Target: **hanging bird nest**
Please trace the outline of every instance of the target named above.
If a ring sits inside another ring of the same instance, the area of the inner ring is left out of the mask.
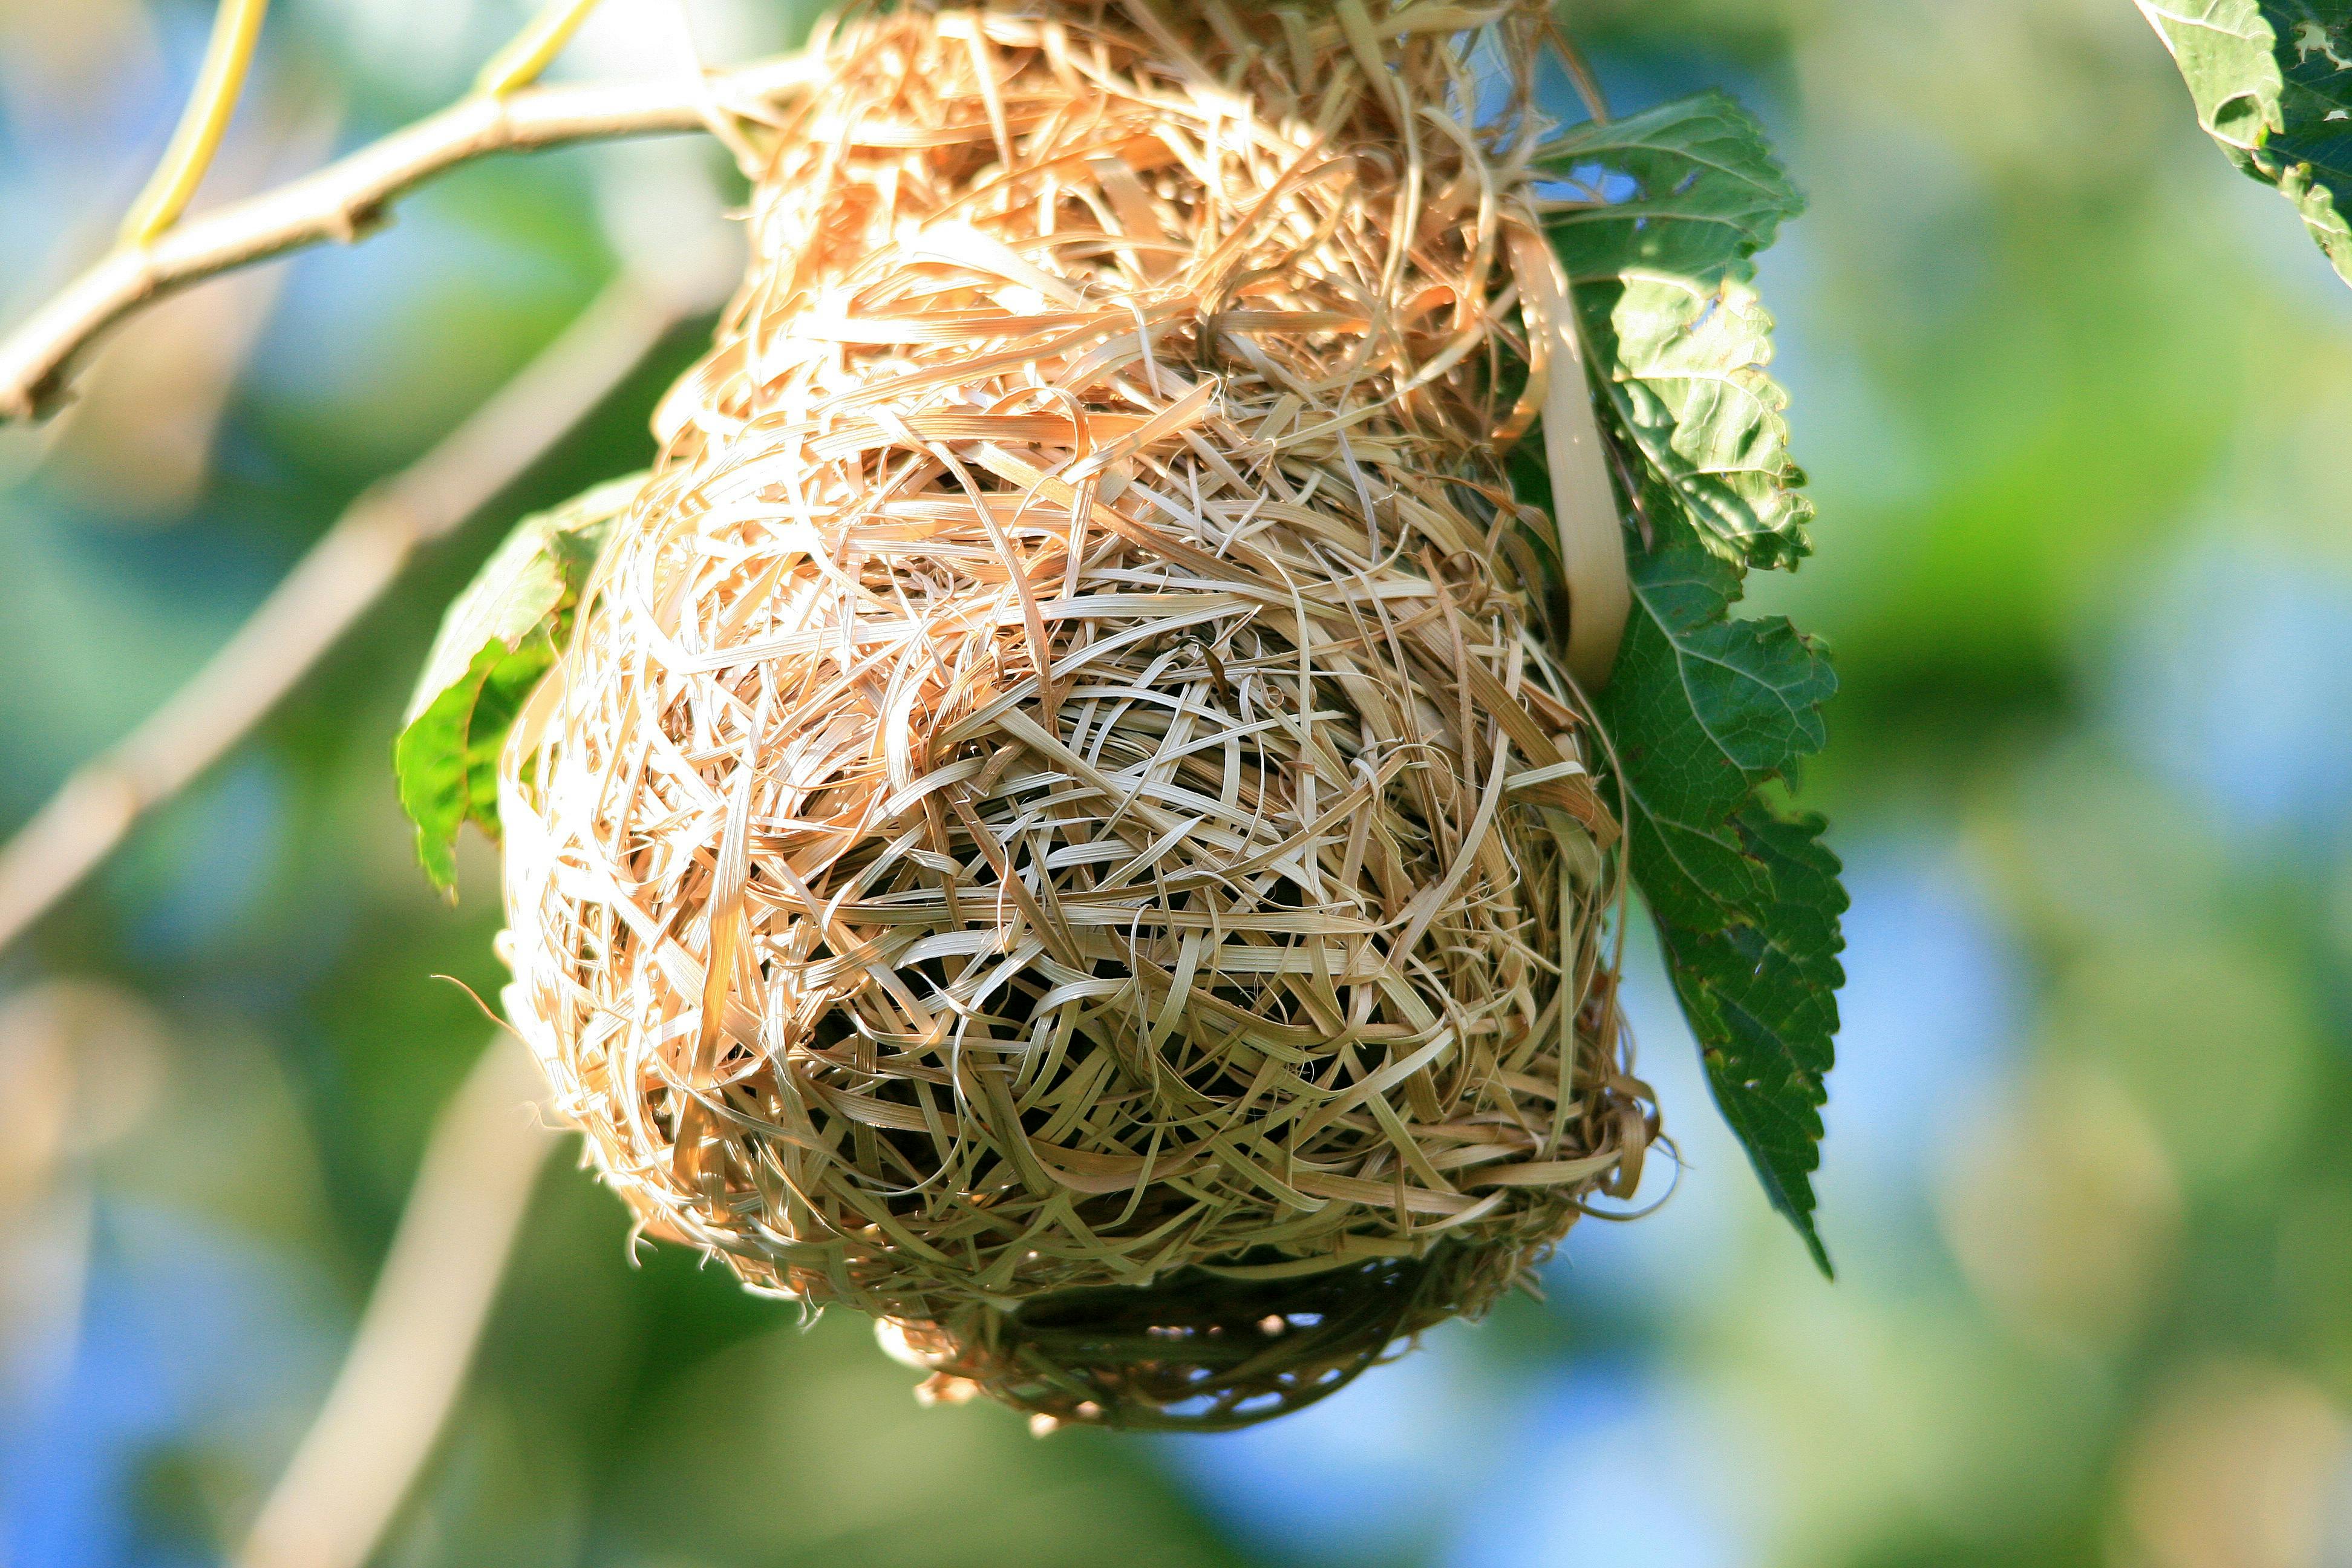
[[[1621,896],[1617,823],[1591,783],[1600,738],[1561,658],[1568,611],[1538,579],[1501,460],[1544,401],[1550,276],[1518,168],[1538,130],[1526,87],[1542,14],[1524,5],[1283,12],[1041,1],[854,10],[822,37],[824,87],[743,134],[757,153],[750,270],[708,353],[662,405],[663,459],[600,563],[565,657],[520,722],[500,764],[515,1020],[607,1180],[651,1231],[721,1255],[751,1287],[875,1314],[947,1395],[979,1388],[1052,1420],[1231,1426],[1314,1399],[1431,1323],[1484,1308],[1557,1242],[1595,1194],[1628,1194],[1656,1129],[1616,1013],[1610,916]],[[1479,37],[1523,78],[1482,122]]]

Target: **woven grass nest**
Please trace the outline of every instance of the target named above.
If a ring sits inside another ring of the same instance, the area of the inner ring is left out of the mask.
[[[820,37],[826,84],[758,127],[749,272],[711,347],[662,405],[663,459],[601,561],[563,660],[533,699],[501,762],[515,1019],[607,1181],[652,1232],[722,1256],[751,1288],[872,1313],[938,1397],[984,1392],[1051,1422],[1231,1426],[1306,1404],[1446,1317],[1484,1311],[1602,1194],[1628,1194],[1657,1128],[1614,1005],[1619,827],[1587,772],[1601,742],[1560,651],[1573,640],[1507,543],[1524,521],[1501,465],[1545,395],[1539,299],[1559,299],[1516,163],[1539,128],[1528,93],[1543,15],[1521,4],[1293,10],[1020,0],[852,9]],[[1504,110],[1477,59],[1479,47],[1518,77]]]

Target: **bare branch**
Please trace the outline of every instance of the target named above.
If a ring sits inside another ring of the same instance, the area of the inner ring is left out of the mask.
[[[537,87],[500,97],[478,95],[379,141],[299,181],[179,224],[146,247],[119,249],[90,268],[0,343],[0,422],[33,419],[57,404],[72,359],[110,326],[165,294],[212,275],[321,242],[353,242],[382,223],[395,198],[442,171],[492,153],[537,150],[584,141],[705,130],[709,102],[751,110],[797,89],[807,74],[801,58],[788,57],[714,74],[704,83],[667,79],[641,83]]]
[[[435,1125],[395,1235],[341,1369],[320,1414],[263,1509],[236,1562],[237,1568],[362,1568],[431,1453],[458,1394],[541,1169],[560,1141],[538,1125],[526,1106],[542,1089],[536,1068],[520,1044],[501,1035],[494,1038]]]
[[[232,637],[178,693],[123,740],[81,768],[0,850],[0,949],[4,949],[117,846],[139,819],[199,775],[250,730],[388,588],[419,548],[446,533],[482,507],[604,396],[698,300],[678,299],[625,272],[571,327],[451,434],[406,470],[362,495]]]

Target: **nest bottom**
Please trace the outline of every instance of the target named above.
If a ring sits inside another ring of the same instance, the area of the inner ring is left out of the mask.
[[[1244,1258],[1234,1268],[1188,1267],[1150,1286],[1095,1289],[1046,1295],[1011,1310],[977,1306],[943,1322],[883,1320],[880,1337],[894,1356],[932,1374],[918,1393],[928,1401],[961,1402],[981,1393],[1030,1414],[1040,1431],[1064,1423],[1142,1430],[1221,1431],[1246,1426],[1314,1404],[1391,1356],[1399,1342],[1451,1317],[1482,1314],[1532,1259],[1525,1247],[1446,1243],[1422,1258],[1377,1258],[1302,1275],[1279,1271],[1284,1266]]]

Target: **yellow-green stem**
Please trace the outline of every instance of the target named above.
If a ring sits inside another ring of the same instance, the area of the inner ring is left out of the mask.
[[[160,165],[133,205],[121,234],[124,245],[143,246],[172,226],[185,207],[207,171],[238,102],[269,0],[222,0],[194,89]]]
[[[487,63],[476,79],[476,90],[491,97],[503,96],[536,80],[579,29],[601,0],[553,0]]]

